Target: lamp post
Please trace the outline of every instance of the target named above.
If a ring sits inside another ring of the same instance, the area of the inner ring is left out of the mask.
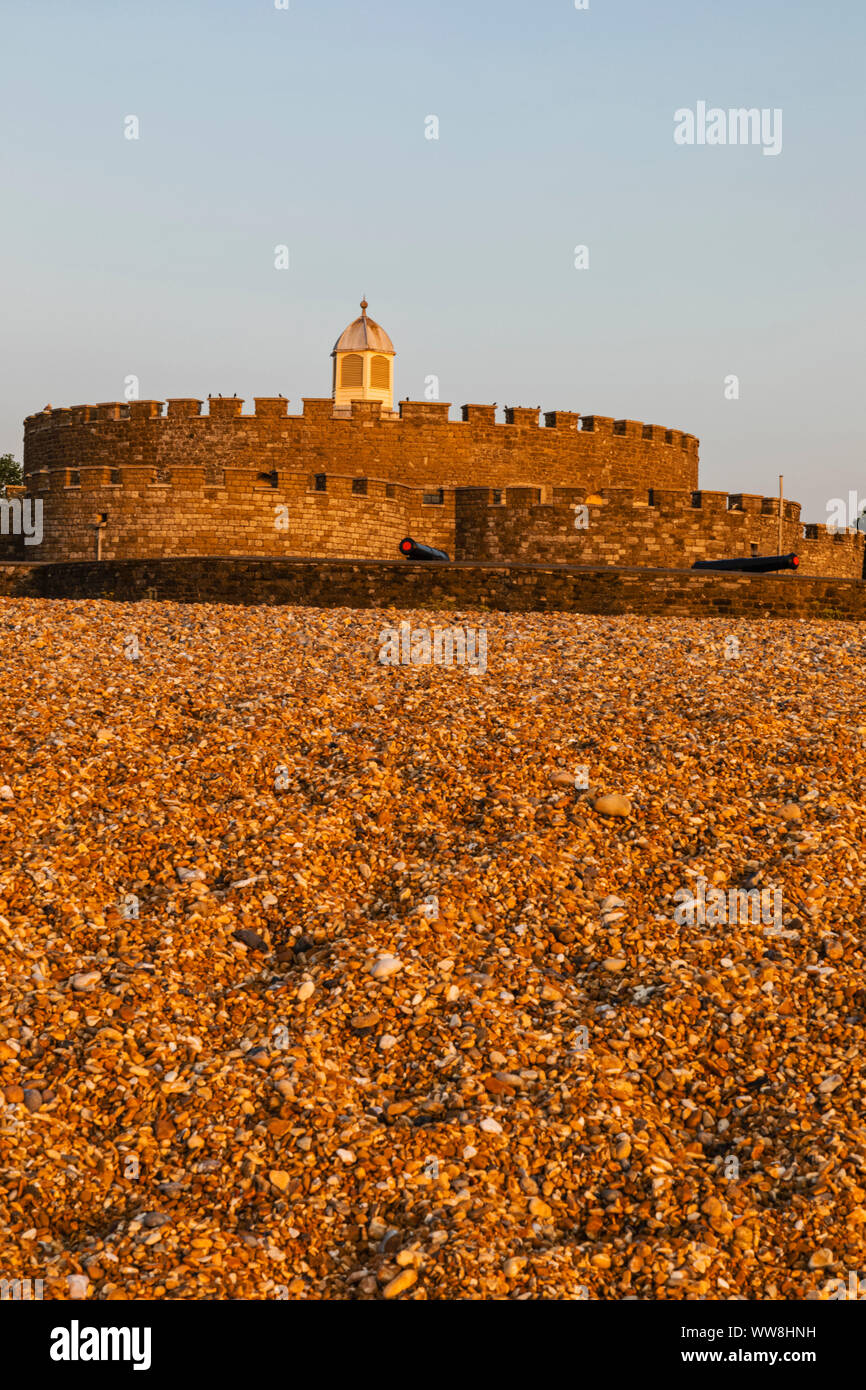
[[[778,528],[778,542],[777,553],[781,555],[782,551],[783,519],[783,475],[779,475],[779,505]]]
[[[102,548],[103,534],[104,530],[107,525],[107,513],[101,513],[96,516],[94,523],[96,534],[96,553],[95,557],[98,562],[102,560]]]

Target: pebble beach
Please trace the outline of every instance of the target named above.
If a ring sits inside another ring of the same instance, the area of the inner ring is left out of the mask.
[[[221,606],[0,598],[0,1270],[43,1283],[45,1298],[81,1300],[824,1299],[866,1263],[866,1122],[863,1111],[866,739],[861,628],[840,622]],[[476,661],[436,663],[423,633],[461,628]],[[418,662],[381,659],[403,623],[419,634]]]

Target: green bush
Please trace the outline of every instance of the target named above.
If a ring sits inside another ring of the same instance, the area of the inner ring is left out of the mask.
[[[8,453],[0,456],[0,488],[4,489],[10,485],[20,485],[23,481],[23,473],[21,465],[17,463],[12,454]]]

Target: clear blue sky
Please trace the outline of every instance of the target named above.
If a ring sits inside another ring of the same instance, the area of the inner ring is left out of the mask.
[[[0,449],[21,456],[21,420],[43,406],[121,399],[126,376],[138,375],[142,397],[285,394],[293,400],[330,393],[330,349],[364,293],[397,347],[397,396],[423,397],[425,376],[439,375],[442,399],[571,409],[672,425],[700,435],[705,487],[774,493],[779,470],[809,519],[825,519],[827,497],[866,490],[863,411],[864,11],[851,0],[655,0],[592,0],[586,12],[569,0],[291,0],[288,12],[265,0],[30,0],[3,0],[0,167],[5,198],[0,235],[4,352],[0,406]],[[720,107],[782,108],[784,148],[777,158],[754,147],[676,146],[673,113],[702,100]],[[725,401],[722,382],[730,372],[740,376],[740,400]],[[291,269],[274,270],[274,246],[289,245]],[[590,248],[590,269],[572,267],[577,243]],[[124,117],[140,119],[140,140],[124,139]],[[425,140],[426,116],[439,116],[440,139]]]

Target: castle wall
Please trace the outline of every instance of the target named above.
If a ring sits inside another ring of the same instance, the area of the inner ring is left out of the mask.
[[[150,598],[184,602],[297,604],[311,606],[443,611],[459,609],[596,613],[635,613],[658,616],[842,619],[866,622],[866,584],[850,579],[810,577],[792,572],[762,575],[701,571],[610,568],[576,569],[565,566],[438,564],[336,560],[267,560],[218,557],[52,564],[0,565],[0,594],[66,599],[103,598],[127,602]],[[495,671],[498,655],[494,644],[488,652],[488,671]]]
[[[25,420],[24,465],[27,494],[43,503],[43,542],[26,547],[21,536],[0,534],[0,559],[52,561],[95,559],[99,534],[102,560],[175,556],[350,557],[389,560],[406,534],[462,559],[624,566],[689,567],[697,559],[776,552],[778,541],[778,500],[754,495],[698,491],[698,441],[694,436],[635,421],[548,411],[541,426],[538,409],[508,408],[501,424],[492,405],[465,405],[460,422],[449,420],[447,402],[402,402],[396,418],[372,401],[354,401],[349,414],[335,417],[333,399],[305,399],[301,415],[289,415],[285,398],[256,398],[254,412],[244,415],[240,398],[211,398],[207,415],[198,399],[116,402],[44,411]],[[784,511],[782,547],[800,554],[803,574],[862,577],[864,537],[800,524],[798,503],[787,502]],[[588,528],[576,530],[574,506],[588,506]],[[428,500],[441,490],[441,505]]]
[[[584,489],[551,489],[551,501],[540,501],[538,489],[508,488],[502,505],[493,505],[490,489],[457,489],[455,555],[459,560],[685,568],[702,559],[775,554],[778,550],[778,498],[657,488],[638,494],[631,488],[605,488],[598,497]],[[798,502],[783,503],[782,553],[797,552],[802,574],[859,578],[864,574],[864,535],[851,531],[833,534],[821,525],[802,526]],[[588,520],[585,529],[575,527],[575,519]],[[574,509],[585,505],[585,519]]]
[[[165,415],[160,402],[109,403],[43,412],[25,420],[24,474],[48,469],[105,466],[244,468],[257,472],[278,468],[385,478],[424,488],[482,484],[495,488],[533,482],[567,486],[633,485],[696,488],[699,440],[682,432],[633,421],[549,411],[540,427],[538,409],[508,408],[505,423],[495,423],[495,406],[465,405],[461,421],[449,421],[447,402],[401,402],[399,419],[383,416],[377,402],[354,402],[350,419],[334,418],[332,399],[306,399],[301,415],[288,415],[285,398],[257,398],[255,414],[244,415],[238,398],[213,398],[207,415],[197,400],[170,400]]]
[[[478,484],[500,489],[519,483],[597,487],[616,482],[675,487],[697,486],[698,442],[693,436],[637,422],[550,412],[541,427],[538,410],[509,408],[504,423],[495,423],[495,406],[465,405],[461,421],[449,421],[447,402],[402,402],[398,419],[383,414],[377,402],[353,402],[350,418],[335,418],[332,399],[305,399],[303,414],[290,416],[284,398],[256,398],[255,413],[244,415],[238,398],[212,398],[205,416],[197,399],[161,401],[112,402],[43,412],[25,420],[24,465],[27,492],[45,501],[45,538],[39,559],[90,558],[96,554],[95,519],[105,513],[102,557],[180,554],[349,554],[387,557],[404,534],[416,532],[427,542],[453,552],[453,487]],[[289,506],[289,530],[278,531],[273,524],[276,504]],[[442,488],[445,507],[423,505],[422,494]],[[328,474],[327,495],[315,492],[313,476]],[[351,479],[367,479],[367,498],[353,493]],[[260,477],[276,473],[277,486],[271,489]]]
[[[829,576],[866,578],[866,536],[862,532],[850,531],[841,532],[832,530],[823,524],[810,523],[803,528],[804,536],[797,548],[800,555],[804,573]]]
[[[40,546],[5,554],[5,558],[49,560],[88,560],[96,557],[98,519],[106,518],[101,528],[101,559],[181,555],[354,556],[361,558],[392,558],[403,536],[415,532],[453,554],[454,493],[445,493],[443,505],[425,505],[421,490],[372,478],[366,479],[366,495],[353,493],[353,478],[326,473],[326,491],[316,491],[311,475],[277,471],[277,486],[259,482],[252,471],[226,469],[221,482],[210,482],[203,467],[173,469],[171,481],[147,482],[147,470],[119,469],[123,482],[108,485],[97,470],[81,469],[81,485],[64,486],[61,475],[51,475],[51,486],[35,495],[43,499],[44,540]]]

